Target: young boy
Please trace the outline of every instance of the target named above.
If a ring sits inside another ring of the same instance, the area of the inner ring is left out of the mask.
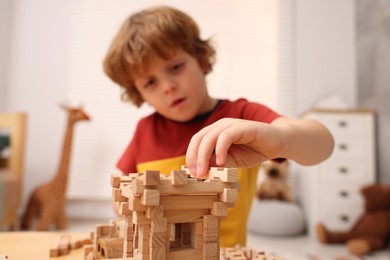
[[[244,246],[246,242],[246,224],[253,197],[256,191],[256,183],[258,167],[263,161],[278,157],[288,158],[305,165],[315,164],[327,158],[331,153],[333,146],[333,140],[327,129],[317,122],[308,120],[296,120],[283,117],[265,106],[242,99],[234,101],[214,99],[208,95],[205,77],[212,69],[215,53],[210,41],[200,39],[199,27],[189,16],[178,10],[167,7],[154,7],[132,15],[124,23],[115,37],[104,61],[104,69],[107,75],[124,90],[123,97],[138,106],[146,102],[154,108],[156,112],[140,120],[132,140],[117,164],[118,168],[125,174],[155,169],[167,174],[174,169],[179,169],[186,164],[194,175],[204,177],[209,166],[244,167],[239,169],[240,192],[235,208],[229,209],[228,216],[221,224],[221,246],[225,247],[240,244]]]

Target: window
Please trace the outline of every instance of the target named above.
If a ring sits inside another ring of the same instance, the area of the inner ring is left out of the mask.
[[[140,109],[120,101],[120,89],[105,76],[102,69],[102,61],[114,35],[123,21],[132,13],[154,4],[161,4],[156,0],[118,0],[114,1],[98,0],[73,0],[72,13],[69,88],[69,100],[74,104],[83,103],[87,112],[91,115],[92,121],[77,129],[75,138],[76,144],[73,152],[70,183],[68,193],[70,198],[94,198],[111,199],[111,190],[108,182],[111,173],[116,172],[115,164],[131,138],[137,121],[143,116],[153,111],[145,105]],[[215,97],[234,99],[242,97],[265,104],[283,114],[292,115],[294,104],[294,60],[293,54],[294,0],[212,0],[187,1],[171,0],[169,4],[186,12],[198,22],[204,38],[212,37],[217,49],[217,61],[212,74],[207,77],[210,94]]]

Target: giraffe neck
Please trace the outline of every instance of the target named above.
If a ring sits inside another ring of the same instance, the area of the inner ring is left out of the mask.
[[[61,156],[59,167],[57,171],[57,173],[54,179],[54,182],[58,183],[58,187],[62,189],[66,189],[68,177],[70,163],[70,159],[72,147],[73,134],[74,128],[74,122],[73,122],[69,119],[68,118],[67,126],[64,138]]]

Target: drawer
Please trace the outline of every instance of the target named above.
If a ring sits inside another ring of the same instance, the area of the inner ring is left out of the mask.
[[[325,207],[325,208],[329,207],[331,208],[335,206],[343,207],[347,207],[351,206],[359,208],[363,207],[364,203],[364,199],[360,192],[360,186],[349,185],[320,185],[319,189],[320,191],[319,197],[319,201],[320,207]]]
[[[355,184],[363,184],[370,183],[374,182],[375,175],[373,171],[373,165],[369,161],[359,160],[327,160],[319,165],[319,179],[322,181],[336,181],[346,183],[346,182],[350,183],[352,182]]]
[[[359,157],[362,161],[365,157],[371,156],[372,146],[372,141],[365,136],[356,137],[350,136],[348,137],[339,138],[335,137],[335,144],[333,152],[330,158],[338,157],[351,158],[355,158]]]
[[[331,210],[327,209],[321,210],[319,216],[319,222],[324,223],[329,230],[334,231],[349,231],[354,225],[363,213],[363,209],[345,208],[335,208]]]
[[[369,113],[365,114],[361,113],[315,113],[317,114],[310,115],[310,117],[319,121],[326,125],[329,130],[335,135],[351,135],[349,134],[358,135],[362,134],[366,135],[369,133],[373,134],[374,121],[374,117]]]

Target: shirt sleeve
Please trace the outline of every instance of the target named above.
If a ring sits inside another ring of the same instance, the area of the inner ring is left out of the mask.
[[[262,122],[266,123],[270,123],[277,118],[282,117],[278,113],[266,106],[258,103],[252,102],[248,102],[248,101],[243,103],[244,108],[243,106],[242,113],[244,114],[241,116],[245,119],[253,120]]]

